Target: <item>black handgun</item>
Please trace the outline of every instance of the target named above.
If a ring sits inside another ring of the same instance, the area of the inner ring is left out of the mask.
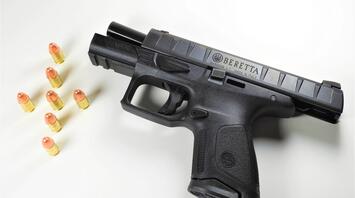
[[[89,55],[92,65],[100,65],[107,69],[112,69],[117,72],[131,77],[131,81],[121,102],[123,109],[144,118],[169,127],[183,126],[193,131],[194,137],[193,163],[191,181],[188,188],[190,192],[199,197],[218,198],[260,198],[257,163],[253,145],[251,130],[254,120],[261,117],[268,116],[283,118],[294,116],[296,112],[307,114],[335,124],[343,111],[343,93],[339,83],[328,81],[320,83],[206,46],[172,35],[167,32],[153,29],[146,35],[112,21],[108,28],[106,36],[95,34],[90,44]],[[138,87],[145,84],[166,90],[170,93],[166,103],[156,111],[151,111],[132,104],[132,99]],[[179,108],[185,100],[187,104],[183,109]]]

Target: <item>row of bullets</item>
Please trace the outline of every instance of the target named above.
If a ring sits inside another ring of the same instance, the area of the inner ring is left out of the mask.
[[[64,104],[62,100],[57,93],[52,90],[49,90],[46,94],[46,98],[52,109],[56,111],[61,110],[64,106]],[[17,95],[17,99],[22,108],[25,112],[30,112],[34,111],[35,107],[35,105],[27,94],[23,92],[19,92]],[[90,105],[85,93],[81,90],[77,89],[73,91],[73,97],[77,104],[79,108],[84,109],[88,108],[89,106]]]
[[[52,67],[48,67],[45,71],[46,76],[52,88],[59,88],[63,85],[63,80],[57,71]],[[64,103],[58,94],[52,90],[48,90],[46,94],[46,99],[54,111],[59,111],[64,107]],[[31,112],[35,110],[35,105],[32,101],[28,94],[20,91],[17,95],[17,100],[20,105],[25,112]],[[90,104],[88,99],[85,93],[81,89],[77,89],[73,91],[73,97],[77,105],[80,109],[84,109],[88,108]],[[49,43],[49,52],[53,60],[57,64],[62,64],[64,61],[64,55],[60,47],[55,43]],[[45,122],[53,132],[58,132],[62,129],[62,125],[55,115],[49,112],[45,114],[44,118]],[[59,147],[52,138],[48,137],[44,137],[42,140],[42,146],[46,149],[49,154],[53,156],[57,155],[60,151]]]

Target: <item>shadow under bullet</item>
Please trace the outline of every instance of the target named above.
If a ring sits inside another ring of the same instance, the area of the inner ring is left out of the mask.
[[[57,141],[57,144],[61,151],[64,149],[65,149],[65,148],[70,140],[69,141],[69,137],[63,137]]]
[[[98,86],[92,90],[88,95],[88,97],[87,95],[89,101],[91,102],[89,103],[93,103],[97,98],[103,91],[103,89],[104,91],[103,86]]]
[[[61,125],[66,125],[73,116],[74,115],[74,111],[67,111],[65,114],[60,117],[60,122],[63,124]]]
[[[45,90],[46,92],[45,86],[42,86],[38,88],[35,93],[31,96],[31,100],[36,104],[34,105],[37,105],[41,99],[41,96],[42,98],[44,94],[45,96]]]
[[[61,73],[62,80],[64,81],[68,80],[69,74],[73,71],[74,67],[74,64],[69,64],[67,65],[66,65],[64,69]]]

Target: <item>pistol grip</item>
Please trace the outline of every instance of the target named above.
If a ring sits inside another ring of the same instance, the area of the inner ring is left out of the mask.
[[[251,127],[255,119],[266,116],[279,117],[289,117],[294,115],[295,109],[294,102],[290,97],[247,82],[229,77],[243,86],[237,87],[226,84],[222,86],[218,84],[193,81],[183,79],[177,80],[166,73],[149,70],[149,74],[143,73],[147,69],[138,63],[130,84],[121,103],[125,110],[150,120],[170,127],[183,126],[193,131],[195,138],[193,164],[191,182],[188,190],[199,197],[214,198],[260,198],[257,164],[252,140]],[[131,100],[137,87],[143,84],[148,84],[168,90],[177,96],[172,95],[169,102],[160,112],[150,112],[132,105]],[[188,102],[185,109],[174,114],[172,110],[180,103],[182,98],[186,98]]]
[[[241,125],[229,125],[227,126],[212,126],[211,128],[199,130],[195,132],[194,152],[192,174],[192,179],[189,187],[189,191],[199,197],[228,198],[259,198],[258,170],[251,134],[247,131],[248,127]]]

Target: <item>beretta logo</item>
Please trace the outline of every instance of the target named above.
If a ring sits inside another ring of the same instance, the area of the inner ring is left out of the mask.
[[[212,60],[217,63],[222,62],[223,58],[223,55],[220,53],[215,53],[214,55],[213,53]]]
[[[206,61],[208,63],[212,64],[214,67],[225,70],[232,73],[249,77],[249,78],[260,79],[261,73],[263,66],[262,66],[257,63],[235,56],[215,50],[212,50],[212,51]]]

